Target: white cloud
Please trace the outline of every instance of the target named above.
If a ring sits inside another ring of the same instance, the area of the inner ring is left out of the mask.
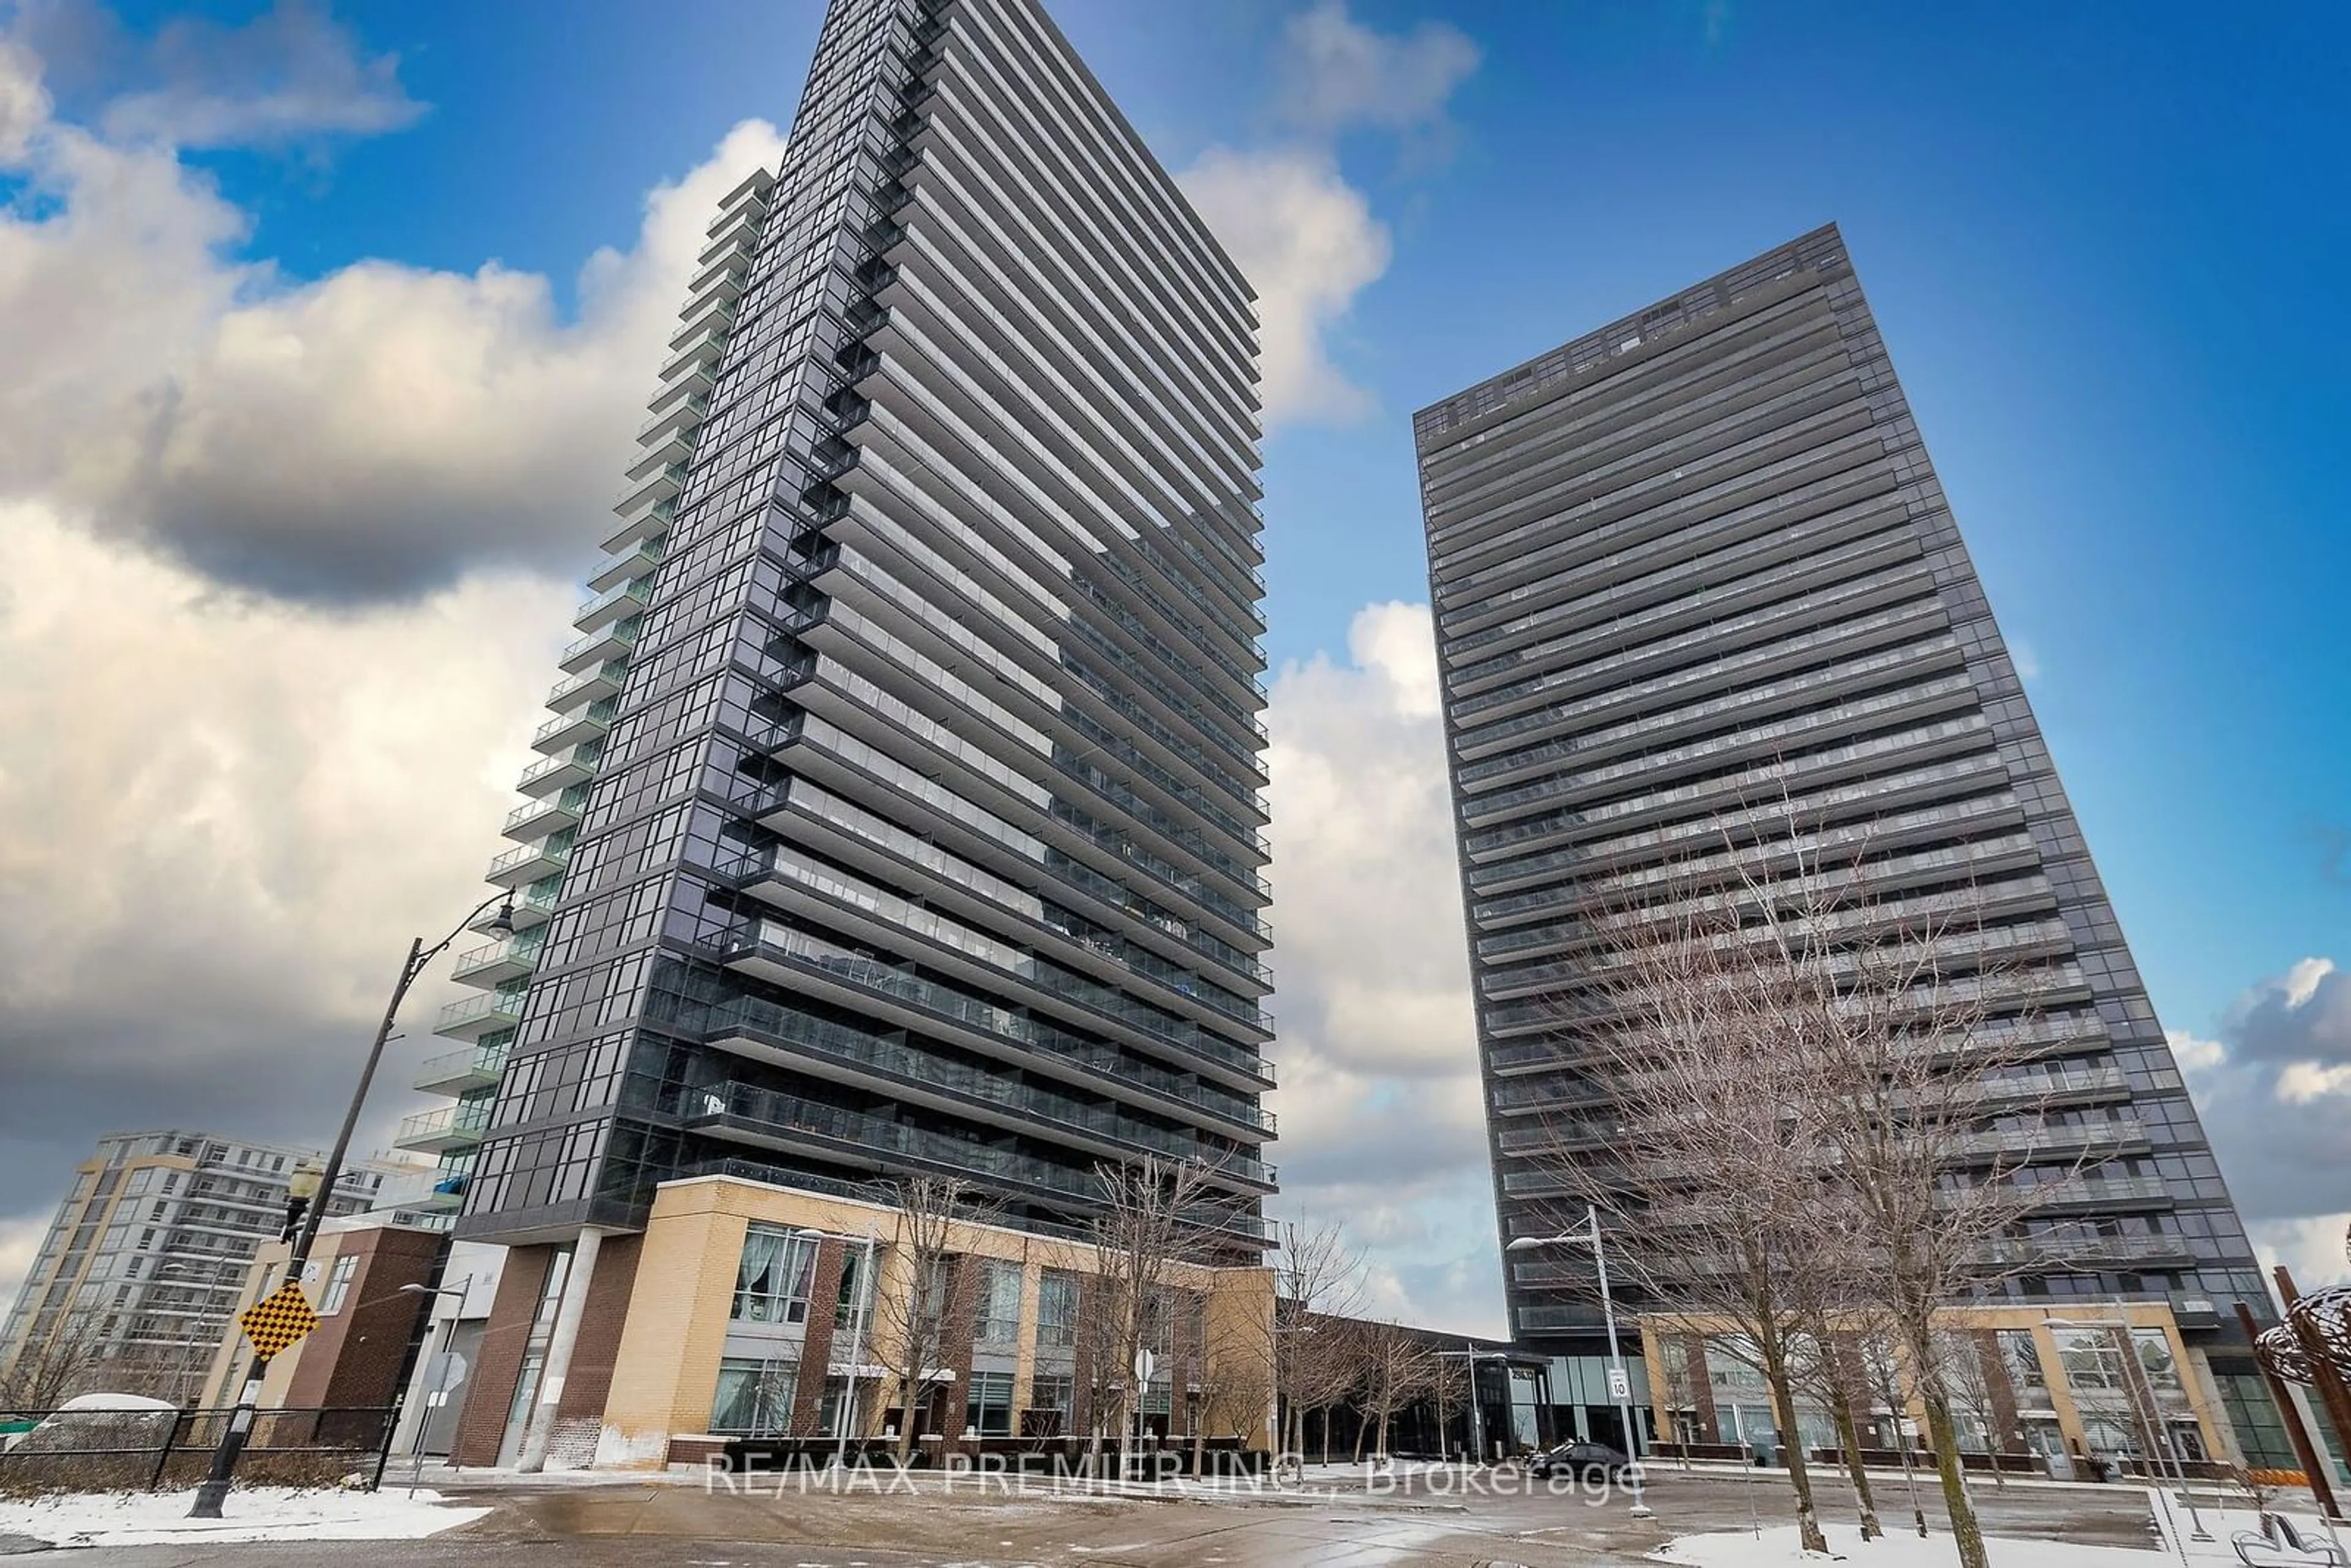
[[[2219,1041],[2194,1036],[2184,1030],[2167,1030],[2167,1040],[2177,1063],[2184,1073],[2191,1077],[2218,1067],[2227,1059],[2227,1048]]]
[[[184,1124],[314,1141],[348,1092],[352,1068],[411,936],[439,936],[479,888],[568,617],[709,214],[727,187],[781,156],[779,133],[760,121],[737,126],[703,164],[648,194],[635,243],[586,259],[577,320],[560,319],[545,278],[490,265],[465,274],[363,262],[297,287],[265,262],[235,259],[250,221],[167,144],[195,131],[132,137],[119,109],[97,128],[57,119],[23,36],[0,43],[0,157],[16,157],[26,199],[0,216],[0,529],[12,559],[0,600],[0,1135],[8,1145],[0,1215],[45,1216],[63,1175],[107,1127]],[[435,979],[413,995],[361,1146],[377,1146],[403,1105],[404,1063],[432,1050],[431,1013],[455,988]],[[259,119],[321,127],[331,115],[279,104]],[[268,134],[215,118],[206,136]]]
[[[39,205],[0,221],[0,498],[41,499],[76,521],[179,558],[222,581],[299,599],[347,602],[411,596],[450,585],[475,566],[569,567],[608,503],[710,212],[745,172],[779,161],[781,135],[765,122],[745,122],[685,179],[651,192],[633,248],[597,254],[582,269],[580,319],[561,320],[546,278],[489,264],[468,275],[365,261],[301,287],[286,287],[270,266],[230,259],[249,222],[171,149],[43,118],[19,48],[0,63],[0,126],[17,141]]]
[[[1376,406],[1371,392],[1340,367],[1332,346],[1358,295],[1384,274],[1394,251],[1390,229],[1374,216],[1368,196],[1343,175],[1335,149],[1339,135],[1360,127],[1384,130],[1421,144],[1447,139],[1446,102],[1479,64],[1479,51],[1465,35],[1443,23],[1426,23],[1406,35],[1384,35],[1354,21],[1341,0],[1325,0],[1287,24],[1276,64],[1279,116],[1303,134],[1294,144],[1247,150],[1214,145],[1177,176],[1177,182],[1258,291],[1266,421],[1270,428],[1291,422],[1345,423],[1369,415]]]
[[[195,148],[283,144],[320,136],[378,134],[410,124],[426,110],[399,83],[397,56],[360,57],[356,40],[323,13],[297,0],[285,1],[241,26],[226,26],[204,18],[181,18],[166,25],[148,47],[148,68],[158,82],[152,89],[121,95],[108,106],[102,120],[109,137]]]
[[[224,1122],[256,1134],[318,1134],[321,1105],[335,1103],[411,935],[436,938],[459,915],[496,842],[570,591],[550,580],[484,575],[414,606],[333,613],[226,592],[177,567],[108,545],[35,507],[0,509],[13,559],[0,631],[0,820],[17,826],[0,844],[0,1048],[10,1093],[0,1101],[0,1135],[39,1141],[70,1126]],[[434,985],[413,998],[405,1021],[420,1046],[444,988]]]
[[[2351,982],[2330,958],[2306,957],[2242,993],[2209,1039],[2174,1030],[2168,1036],[2175,1057],[2188,1079],[2204,1127],[2243,1216],[2256,1237],[2351,1208]]]
[[[1289,422],[1345,423],[1371,413],[1374,399],[1334,364],[1327,339],[1363,288],[1384,274],[1393,249],[1387,227],[1374,217],[1365,195],[1346,182],[1330,154],[1298,149],[1249,152],[1214,147],[1177,178],[1186,193],[1257,290],[1265,414],[1269,426]]]
[[[1439,21],[1426,21],[1406,35],[1383,35],[1353,20],[1343,0],[1324,0],[1292,17],[1285,29],[1280,70],[1282,114],[1295,122],[1318,131],[1333,133],[1358,127],[1380,127],[1403,132],[1440,127],[1448,99],[1481,61],[1479,47],[1457,28]]]
[[[1499,1320],[1500,1296],[1485,1135],[1428,609],[1389,602],[1367,607],[1353,620],[1346,664],[1322,657],[1286,667],[1273,685],[1269,712],[1274,946],[1282,1088],[1275,1094],[1286,1206],[1342,1221],[1373,1256],[1374,1311],[1423,1323],[1489,1332]]]
[[[9,167],[24,158],[34,134],[47,121],[51,110],[50,99],[43,86],[40,61],[28,50],[0,36],[0,168]]]
[[[2351,1229],[2351,1211],[2257,1223],[2249,1227],[2256,1251],[2265,1270],[2282,1263],[2288,1268],[2299,1291],[2305,1292],[2334,1284],[2351,1283],[2351,1259],[2346,1259],[2346,1229]]]

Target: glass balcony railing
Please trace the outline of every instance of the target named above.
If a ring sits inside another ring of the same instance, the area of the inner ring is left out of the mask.
[[[444,1007],[436,1019],[435,1032],[471,1038],[518,1022],[523,999],[514,991],[500,990],[461,998]]]
[[[636,434],[640,440],[664,423],[678,419],[695,420],[706,413],[709,404],[708,394],[703,393],[688,397],[683,403],[657,411],[647,417],[638,428]]]
[[[607,659],[590,670],[569,676],[549,690],[547,706],[557,708],[574,695],[591,688],[601,688],[607,692],[617,691],[625,678],[629,665],[624,658]]]
[[[650,585],[642,580],[636,580],[618,586],[582,602],[575,613],[574,624],[590,632],[613,620],[632,612],[650,598]]]
[[[1080,1061],[1151,1081],[1133,1057],[1105,1043],[1090,1041],[1022,1011],[993,1003],[839,946],[776,922],[759,921],[737,928],[720,946],[722,962],[758,956],[807,967],[836,980],[917,1005],[951,1020],[1026,1045],[1074,1053]],[[1128,1019],[1140,1031],[1202,1059],[1272,1083],[1272,1064],[1247,1048],[1196,1029],[1155,1030]],[[1167,1071],[1163,1082],[1180,1091],[1186,1083],[1181,1075]]]
[[[496,1084],[501,1076],[506,1057],[506,1048],[475,1045],[441,1053],[421,1062],[413,1084],[418,1090],[430,1092],[457,1093]]]
[[[396,1147],[429,1152],[455,1148],[478,1142],[490,1124],[492,1102],[486,1098],[437,1108],[403,1118],[393,1141]]]
[[[746,998],[729,1005],[728,1011],[742,1021],[715,1028],[705,1039],[737,1037],[807,1051],[909,1082],[947,1091],[967,1100],[1013,1110],[1064,1128],[1183,1159],[1196,1159],[1247,1181],[1270,1181],[1264,1162],[1242,1152],[1205,1147],[1197,1137],[1144,1124],[1113,1103],[1093,1103],[1018,1081],[1017,1071],[1006,1065],[991,1069],[947,1059],[893,1040],[822,1020],[791,1009]]]
[[[532,737],[533,747],[539,747],[559,736],[569,736],[569,744],[600,733],[608,725],[616,707],[616,698],[607,697],[594,701],[581,712],[559,716],[540,727]]]
[[[495,970],[507,978],[527,974],[533,968],[544,938],[543,927],[475,947],[457,956],[451,971],[454,978],[477,977]]]

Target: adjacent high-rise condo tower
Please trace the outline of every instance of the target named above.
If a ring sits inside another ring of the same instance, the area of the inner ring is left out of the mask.
[[[958,1176],[1007,1196],[1013,1223],[1079,1225],[1096,1205],[1096,1164],[1155,1155],[1203,1163],[1226,1189],[1237,1239],[1261,1241],[1255,1198],[1271,1190],[1266,1016],[1256,332],[1251,289],[1034,0],[833,0],[781,169],[744,181],[712,226],[572,647],[493,880],[514,888],[528,930],[463,961],[483,995],[452,1008],[440,1031],[475,1042],[450,1125],[423,1128],[467,1183],[459,1234],[534,1245],[632,1228],[664,1180],[715,1169],[814,1191],[923,1172]]]
[[[2256,1264],[1920,440],[1837,231],[1826,227],[1420,412],[1416,428],[1497,1197],[1504,1239],[1557,1229],[1543,1154],[1562,1118],[1593,1112],[1557,1021],[1591,900],[1706,850],[1743,810],[1782,810],[1828,856],[1862,835],[1903,888],[1977,885],[2000,923],[1991,943],[2045,982],[2014,1002],[2046,1038],[2048,1086],[2064,1102],[2036,1135],[2054,1171],[2095,1153],[2095,1179],[2052,1185],[2048,1222],[2097,1236],[2062,1266],[2013,1281],[2016,1300],[2167,1299],[2182,1332],[2207,1339],[2233,1300],[2266,1301]],[[1551,1252],[1510,1254],[1506,1290],[1513,1333],[1587,1353],[1598,1316],[1575,1260]],[[2250,1393],[2251,1364],[2222,1355],[2211,1363],[2233,1405]]]

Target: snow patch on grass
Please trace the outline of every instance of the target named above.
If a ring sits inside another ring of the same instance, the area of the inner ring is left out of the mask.
[[[247,1542],[289,1540],[416,1540],[472,1521],[491,1511],[487,1508],[443,1506],[438,1493],[420,1490],[413,1499],[400,1493],[247,1487],[232,1491],[218,1520],[189,1519],[193,1490],[56,1495],[31,1500],[0,1501],[0,1535],[23,1534],[57,1545],[120,1546],[200,1542]]]

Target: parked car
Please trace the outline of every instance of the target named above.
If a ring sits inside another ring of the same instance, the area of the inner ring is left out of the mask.
[[[1529,1472],[1539,1477],[1561,1476],[1580,1479],[1604,1479],[1613,1482],[1625,1478],[1633,1465],[1625,1455],[1603,1444],[1572,1440],[1534,1455],[1528,1462]]]

